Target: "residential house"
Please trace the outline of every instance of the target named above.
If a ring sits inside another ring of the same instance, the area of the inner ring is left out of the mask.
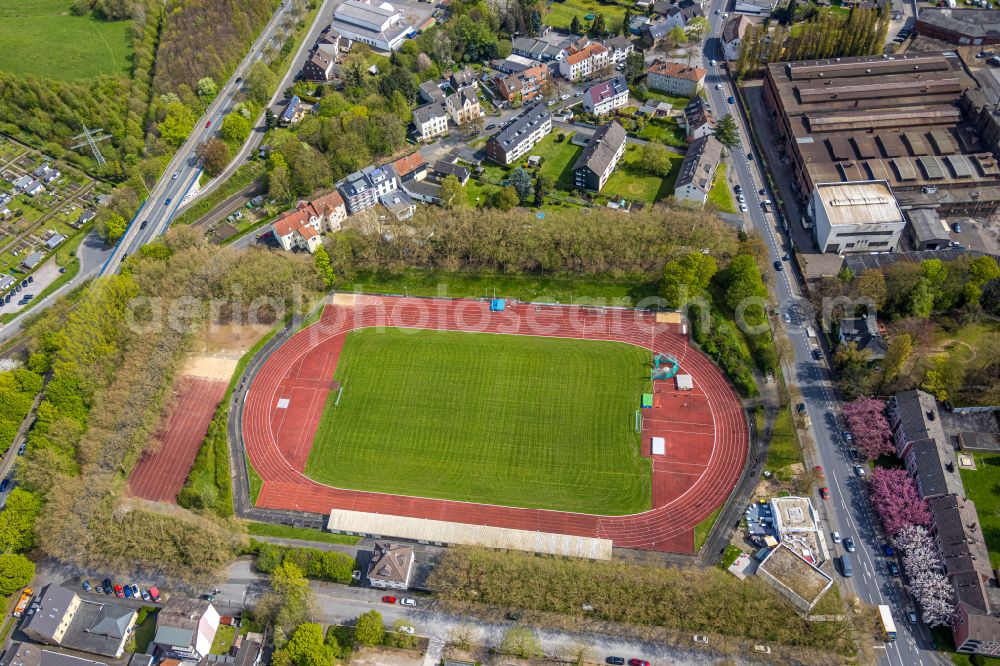
[[[635,36],[642,36],[642,30],[644,26],[651,24],[651,20],[648,16],[641,15],[633,17],[629,24],[629,33]]]
[[[625,62],[628,55],[634,52],[634,43],[624,35],[619,35],[605,41],[604,45],[608,50],[611,63],[616,64]]]
[[[744,15],[738,15],[727,22],[724,27],[722,34],[722,40],[724,55],[727,60],[733,61],[738,59],[741,46],[742,40],[748,28],[754,24]]]
[[[36,178],[45,183],[50,183],[58,179],[61,175],[60,171],[57,168],[51,167],[49,163],[44,163],[33,172]]]
[[[655,117],[659,118],[669,116],[672,109],[672,105],[666,102],[657,100],[649,99],[636,111],[636,115],[643,115],[649,117]]]
[[[765,17],[770,16],[777,4],[777,0],[736,0],[733,11],[737,14],[745,14],[754,16]]]
[[[678,63],[673,62],[657,61],[647,69],[646,85],[650,89],[659,91],[676,96],[692,97],[703,86],[706,73],[705,69],[698,67],[691,67]]]
[[[343,36],[336,30],[329,28],[314,46],[302,68],[302,76],[304,80],[326,82],[334,78],[337,73],[337,63],[341,50],[350,50],[351,40]]]
[[[38,642],[115,658],[122,657],[126,643],[131,636],[137,617],[135,609],[111,603],[101,603],[82,599],[73,591],[53,583],[41,589],[37,609],[28,618],[21,628],[25,635]]]
[[[53,250],[66,240],[66,237],[58,233],[55,233],[45,241],[46,248],[49,250]]]
[[[352,215],[374,206],[382,196],[398,189],[398,179],[390,164],[379,167],[369,166],[351,174],[337,184],[337,189],[345,201],[347,212]]]
[[[180,599],[175,596],[169,604],[159,610],[156,617],[156,630],[152,643],[159,655],[165,659],[177,659],[183,661],[199,661],[209,654],[220,623],[220,615],[209,601],[197,599]]]
[[[401,158],[391,163],[393,169],[402,183],[422,180],[426,177],[428,165],[419,150],[409,155]]]
[[[681,165],[675,185],[674,197],[680,200],[691,201],[704,204],[712,187],[714,176],[722,155],[722,144],[712,136],[705,136],[692,142]]]
[[[321,233],[338,231],[346,217],[346,208],[342,197],[336,190],[309,203],[300,202],[294,211],[285,213],[272,223],[271,228],[274,236],[284,250],[303,249],[313,253],[321,244]]]
[[[434,164],[432,178],[439,182],[448,176],[455,176],[461,185],[465,186],[470,177],[470,170],[466,167],[449,161],[441,160]]]
[[[419,141],[429,141],[447,132],[448,128],[448,112],[444,105],[439,102],[434,102],[415,108],[412,112],[412,118]]]
[[[412,547],[396,545],[388,542],[377,542],[374,547],[367,576],[370,584],[373,588],[407,590],[412,574],[414,562],[414,552]]]
[[[559,64],[559,72],[566,79],[574,81],[594,74],[611,64],[610,53],[606,47],[598,43],[591,43],[585,47],[566,56]]]
[[[514,106],[531,101],[544,94],[545,88],[551,83],[550,68],[543,64],[532,67],[521,72],[502,77],[496,77],[494,86],[495,91],[499,97]]]
[[[592,136],[584,150],[580,155],[573,167],[576,188],[600,192],[624,154],[628,137],[623,127],[616,120],[597,130]]]
[[[36,251],[30,253],[21,263],[22,268],[26,270],[31,270],[40,264],[45,255],[42,252]]]
[[[415,212],[416,206],[404,190],[398,189],[394,191],[380,196],[378,201],[399,221],[403,221],[412,217]]]
[[[81,213],[77,220],[77,225],[82,226],[91,221],[96,217],[96,211],[93,209],[84,209]]]
[[[34,180],[30,175],[23,175],[15,180],[13,183],[15,189],[22,192],[26,190],[27,188]]]
[[[887,352],[887,346],[878,329],[875,313],[868,313],[867,316],[843,318],[839,320],[839,340],[842,345],[853,343],[857,350],[865,354],[869,361],[882,360]]]
[[[453,90],[457,91],[470,86],[474,88],[478,87],[478,84],[475,71],[467,67],[461,70],[451,73],[448,78],[449,84]]]
[[[515,37],[512,42],[512,53],[519,56],[533,60],[544,62],[560,59],[565,56],[560,48],[544,40],[528,37]]]
[[[441,199],[440,192],[442,187],[435,183],[425,180],[412,180],[402,183],[402,189],[414,200],[432,204],[440,203]]]
[[[636,0],[634,7],[636,10],[643,12],[649,11],[654,4],[653,0]]]
[[[911,390],[896,394],[887,406],[888,418],[892,432],[897,455],[901,459],[905,459],[913,442],[929,439],[947,440],[940,420],[935,399],[928,393],[918,390]]]
[[[446,105],[447,113],[455,124],[461,126],[474,119],[481,118],[483,114],[475,87],[469,86],[461,88],[458,92],[449,95],[446,99]]]
[[[700,96],[696,96],[685,106],[684,113],[684,118],[687,140],[690,142],[713,134],[715,123],[714,118],[708,108],[704,101]]]
[[[354,41],[360,42],[382,51],[392,51],[399,48],[412,28],[403,18],[401,14],[387,2],[376,5],[358,0],[346,0],[335,9],[332,27],[342,35]]]
[[[525,110],[511,121],[506,127],[495,134],[486,142],[486,154],[487,158],[499,164],[510,165],[518,160],[551,131],[552,125],[552,116],[545,109],[544,104],[538,104]]]
[[[629,90],[625,77],[618,76],[593,86],[584,92],[583,99],[583,107],[589,113],[596,115],[606,115],[628,104]]]
[[[650,49],[655,47],[662,40],[676,27],[682,27],[679,13],[672,17],[657,16],[653,19],[647,20],[639,29],[640,44],[643,48]]]
[[[435,102],[444,103],[446,95],[441,88],[440,82],[429,80],[420,84],[419,89],[419,96],[421,100],[426,103],[431,103]]]
[[[537,61],[515,54],[513,54],[502,60],[495,60],[491,63],[493,68],[502,73],[507,74],[518,73],[538,65]]]
[[[28,195],[33,197],[45,191],[43,184],[37,180],[32,180],[24,189],[24,194]]]
[[[4,653],[0,662],[0,666],[105,666],[109,665],[120,666],[152,666],[151,656],[139,654],[134,654],[128,659],[117,660],[109,658],[101,659],[84,657],[78,652],[70,652],[57,648],[25,642],[13,642]],[[253,666],[249,664],[244,666]]]
[[[304,114],[299,96],[293,95],[287,102],[286,106],[278,118],[279,125],[286,126],[299,122]]]

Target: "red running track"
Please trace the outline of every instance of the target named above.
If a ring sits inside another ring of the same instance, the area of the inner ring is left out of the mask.
[[[227,390],[228,382],[197,377],[180,377],[175,388],[176,399],[170,411],[165,430],[155,451],[144,451],[128,478],[127,487],[130,494],[152,501],[175,502],[183,486],[218,405]]]
[[[708,357],[690,346],[677,325],[656,323],[653,315],[642,311],[514,304],[501,313],[489,312],[487,302],[464,300],[438,300],[360,296],[355,307],[327,306],[320,321],[293,336],[270,356],[255,377],[244,401],[243,436],[249,460],[264,482],[257,507],[327,513],[333,508],[609,539],[617,546],[693,554],[693,528],[727,499],[741,473],[748,450],[747,428],[740,402],[719,369]],[[619,341],[678,356],[683,372],[693,377],[694,391],[678,392],[672,380],[654,382],[654,408],[643,410],[642,453],[650,457],[651,436],[666,438],[666,455],[653,456],[652,510],[628,516],[606,516],[478,504],[341,489],[323,485],[302,474],[332,381],[332,377],[347,332],[371,326],[385,326]]]

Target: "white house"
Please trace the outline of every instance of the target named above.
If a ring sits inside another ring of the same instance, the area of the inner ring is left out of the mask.
[[[383,51],[391,51],[399,48],[413,27],[404,21],[402,15],[387,1],[376,6],[370,3],[357,0],[346,0],[335,9],[332,27],[345,37]]]
[[[815,186],[809,208],[809,212],[814,222],[814,232],[821,252],[839,253],[885,251],[891,251],[896,248],[905,225],[905,219],[888,183],[882,180],[834,183],[820,183]]]
[[[339,230],[346,217],[346,209],[343,198],[335,191],[308,203],[301,201],[295,210],[284,214],[272,223],[272,234],[284,250],[303,249],[313,254],[322,242],[320,234]]]
[[[457,92],[447,96],[446,101],[446,109],[448,114],[456,125],[461,126],[473,119],[482,117],[483,115],[479,99],[478,99],[475,87],[470,86],[463,87]]]
[[[344,200],[349,214],[354,214],[367,209],[378,203],[379,197],[399,189],[399,178],[391,165],[387,164],[380,167],[369,166],[351,174],[337,184],[337,188]]]
[[[590,76],[611,64],[611,53],[604,45],[597,43],[592,43],[579,50],[571,53],[559,62],[559,71],[562,76],[570,81]]]
[[[628,105],[629,91],[626,80],[623,76],[618,76],[591,87],[583,94],[583,107],[589,113],[597,115],[606,115],[617,109]]]
[[[414,552],[412,547],[396,545],[388,542],[377,542],[374,547],[367,576],[370,584],[374,588],[407,590],[412,574],[414,562]]]
[[[177,659],[184,662],[199,662],[209,654],[220,623],[221,616],[210,602],[203,600],[174,598],[156,614],[156,632],[152,641],[163,657]]]
[[[722,41],[725,58],[728,60],[733,61],[738,59],[742,41],[747,29],[753,25],[751,21],[744,15],[739,15],[729,20],[724,27],[722,34]]]
[[[444,105],[438,102],[433,102],[415,108],[412,113],[413,122],[418,136],[421,141],[428,141],[448,131],[448,122],[449,114]]]
[[[675,185],[674,195],[676,199],[689,201],[704,204],[712,187],[714,176],[722,155],[722,144],[712,136],[706,136],[692,142],[681,165]]]
[[[609,51],[610,59],[613,64],[618,64],[624,62],[629,54],[634,53],[634,43],[624,35],[620,35],[604,41],[604,45]]]

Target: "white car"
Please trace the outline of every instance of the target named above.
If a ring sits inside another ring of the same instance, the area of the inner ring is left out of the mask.
[[[179,176],[179,172],[175,172],[172,177],[172,180],[176,180]]]
[[[741,203],[740,206],[740,207],[741,212],[745,212],[744,213],[748,211],[747,205],[745,203]]]
[[[745,203],[745,196],[742,194],[738,194],[737,198],[740,204],[741,203]]]
[[[402,598],[399,603],[403,606],[414,607],[418,604],[414,598]]]
[[[559,98],[563,101],[568,100],[570,96],[568,95],[570,94],[564,94]]]
[[[839,533],[840,532],[835,531],[833,532],[832,533],[832,538],[834,543],[837,544],[841,543],[842,539]]]
[[[710,64],[713,68],[714,67],[717,65],[717,61],[714,59],[713,58],[710,62]]]
[[[865,468],[860,465],[856,465],[854,469],[857,476],[862,478],[866,476]]]
[[[546,105],[550,107],[556,104],[558,102],[555,100],[550,100]]]
[[[404,626],[399,626],[398,632],[410,635],[414,635],[415,631],[414,627],[410,626]]]
[[[583,95],[584,94],[583,91],[577,91],[574,96],[577,97],[579,97]]]
[[[716,84],[715,88],[720,91],[724,88],[723,87],[721,83],[717,84]]]

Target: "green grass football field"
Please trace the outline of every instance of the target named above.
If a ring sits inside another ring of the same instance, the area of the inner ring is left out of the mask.
[[[472,502],[610,515],[632,514],[651,508],[651,463],[640,455],[640,437],[633,427],[642,392],[649,389],[649,351],[621,343],[489,334],[396,329],[364,329],[348,333],[334,376],[345,387],[339,404],[335,407],[336,392],[330,393],[305,470],[312,479],[337,487]]]
[[[20,75],[32,75],[65,80],[87,79],[104,74],[110,75],[129,74],[131,70],[132,48],[131,21],[105,22],[86,16],[74,16],[69,12],[73,0],[0,0],[0,68]]]

